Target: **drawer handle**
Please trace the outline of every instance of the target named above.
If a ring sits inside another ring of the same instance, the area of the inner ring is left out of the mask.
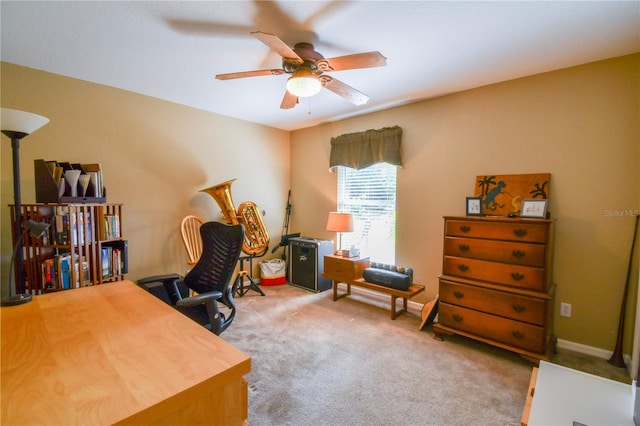
[[[470,226],[465,225],[461,225],[463,226],[460,226],[460,230],[464,233],[468,233],[471,229]]]
[[[458,322],[462,322],[463,321],[463,317],[461,315],[457,314],[453,314],[453,317],[454,321]]]
[[[520,281],[526,277],[524,275],[517,272],[513,272],[512,274],[511,272],[511,277],[516,281]]]
[[[460,244],[459,247],[460,251],[463,252],[468,252],[470,248],[468,245],[464,244]]]
[[[526,236],[527,232],[526,229],[524,229],[518,228],[513,231],[516,236],[518,237],[522,237]]]
[[[523,339],[525,337],[523,333],[517,330],[513,330],[512,333],[513,337],[517,339]]]
[[[461,272],[467,272],[469,269],[470,268],[466,265],[464,264],[460,264],[459,263],[458,268]]]
[[[513,256],[519,259],[523,258],[527,254],[523,251],[519,250],[513,250],[512,255],[513,253]]]
[[[454,297],[458,299],[462,299],[464,296],[465,295],[461,292],[457,291],[454,292]]]
[[[526,309],[526,307],[518,304],[513,304],[513,306],[512,306],[515,311],[519,313],[523,313]]]

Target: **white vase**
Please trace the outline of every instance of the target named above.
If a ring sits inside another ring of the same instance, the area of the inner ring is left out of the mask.
[[[64,174],[65,179],[67,184],[67,187],[70,188],[69,195],[72,197],[78,197],[77,185],[81,172],[80,170],[67,170]]]

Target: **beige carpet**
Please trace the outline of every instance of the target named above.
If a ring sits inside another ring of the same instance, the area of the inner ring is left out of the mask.
[[[531,364],[513,353],[455,336],[443,342],[435,341],[430,327],[421,332],[417,330],[421,321],[418,313],[403,314],[392,322],[387,306],[370,298],[354,296],[333,302],[329,291],[317,294],[288,285],[263,287],[266,297],[253,292],[237,299],[238,311],[235,321],[222,337],[252,357],[252,371],[246,378],[249,382],[249,423],[253,426],[282,425],[519,425],[532,368]]]

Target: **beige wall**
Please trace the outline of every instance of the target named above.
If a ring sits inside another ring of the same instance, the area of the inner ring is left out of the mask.
[[[291,140],[293,227],[297,232],[333,240],[336,236],[323,230],[327,212],[336,209],[336,176],[328,171],[330,138],[342,134],[395,125],[402,126],[404,167],[398,170],[396,263],[414,267],[416,280],[428,286],[423,301],[437,293],[437,276],[441,270],[443,215],[464,215],[465,197],[473,195],[475,176],[488,174],[552,173],[549,211],[557,220],[555,266],[557,288],[555,331],[560,339],[609,350],[614,348],[634,222],[630,215],[609,216],[607,212],[626,212],[640,209],[639,54],[511,81],[293,132]],[[572,318],[559,317],[559,301],[573,304]],[[630,354],[633,321],[624,328],[628,337],[624,352]],[[631,298],[635,301],[638,273],[633,274]]]
[[[213,220],[221,218],[214,200],[199,189],[236,177],[233,193],[236,204],[249,199],[267,212],[265,219],[274,243],[279,242],[288,188],[292,190],[291,232],[335,240],[335,235],[324,230],[327,212],[336,208],[336,176],[327,171],[331,136],[397,124],[403,128],[404,167],[398,171],[397,263],[414,266],[416,279],[428,287],[422,301],[436,293],[442,253],[442,215],[464,215],[464,198],[472,193],[476,175],[550,172],[552,176],[550,211],[557,220],[555,279],[558,284],[555,331],[560,339],[613,351],[630,247],[633,218],[627,215],[610,216],[605,213],[640,209],[639,54],[489,86],[294,132],[284,132],[107,87],[2,63],[2,106],[36,112],[51,118],[51,123],[23,141],[21,151],[23,203],[34,202],[33,160],[39,158],[102,163],[110,201],[125,203],[124,231],[131,246],[129,278],[185,269],[185,258],[176,226],[184,215],[192,212]],[[12,202],[10,145],[4,136],[1,151],[2,276],[5,283],[11,248],[7,205]],[[558,317],[560,300],[574,305],[572,318]],[[631,298],[635,302],[638,273],[635,269]],[[625,353],[630,353],[631,337],[626,339]],[[632,334],[633,323],[627,323],[627,336]]]
[[[23,204],[35,202],[33,159],[41,159],[102,164],[109,202],[124,203],[123,232],[129,243],[129,278],[134,280],[147,275],[170,272],[185,272],[186,257],[179,234],[179,222],[186,214],[196,214],[206,219],[221,219],[220,211],[212,196],[198,191],[230,179],[237,178],[231,189],[236,207],[243,201],[254,201],[266,214],[264,220],[274,242],[279,243],[289,185],[289,133],[108,87],[8,64],[2,63],[1,106],[34,112],[50,118],[49,124],[23,140],[20,151]],[[3,283],[5,283],[11,250],[8,204],[13,203],[10,142],[4,135],[1,146],[2,162],[1,220]]]

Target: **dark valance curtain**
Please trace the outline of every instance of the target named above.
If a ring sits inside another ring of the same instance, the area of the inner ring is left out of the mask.
[[[394,126],[375,130],[346,134],[331,139],[330,170],[333,170],[337,166],[344,166],[356,169],[362,169],[377,163],[384,162],[398,166],[402,166],[400,147],[401,143],[402,129],[398,126]]]

